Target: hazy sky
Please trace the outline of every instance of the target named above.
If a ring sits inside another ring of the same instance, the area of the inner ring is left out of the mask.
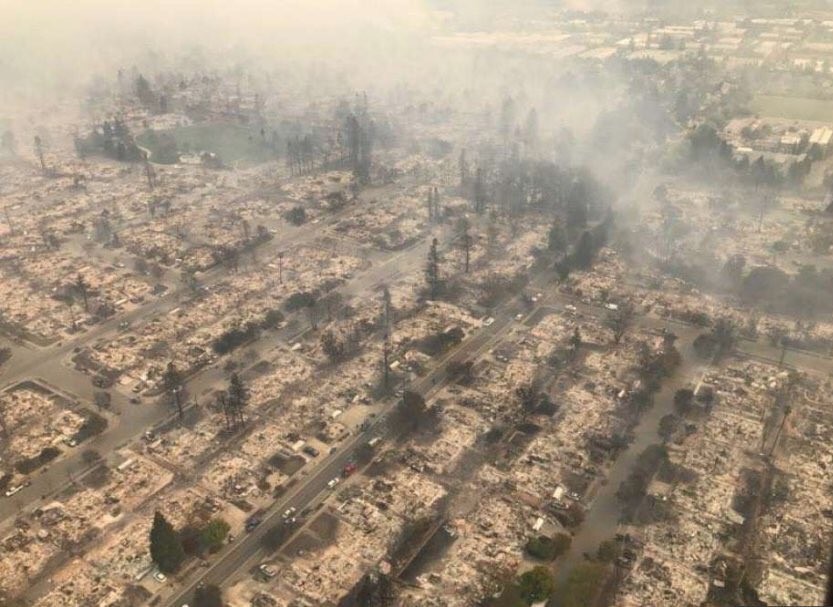
[[[306,56],[321,55],[354,45],[360,46],[375,38],[395,40],[424,38],[437,27],[443,17],[422,0],[22,0],[0,0],[0,78],[7,82],[24,78],[33,81],[79,77],[93,70],[133,61],[149,51],[162,56],[197,46],[220,52],[229,49],[245,49],[257,54],[302,53]]]

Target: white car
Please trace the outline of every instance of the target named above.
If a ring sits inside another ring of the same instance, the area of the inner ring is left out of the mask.
[[[278,572],[274,568],[267,564],[262,564],[259,566],[259,570],[266,578],[274,578]]]
[[[330,489],[334,489],[340,482],[340,478],[339,477],[335,477],[327,483],[327,487]]]
[[[565,309],[571,312],[576,312],[577,310],[576,306],[575,306],[571,304],[567,304],[565,307]]]
[[[488,326],[492,325],[495,321],[496,320],[492,317],[487,317],[483,322],[483,326]]]
[[[516,314],[515,318],[517,321],[521,321],[524,317],[524,315],[523,313],[520,313]]]
[[[160,571],[156,570],[153,575],[154,579],[161,583],[165,582],[167,578],[165,574]]]
[[[605,303],[604,307],[609,310],[614,311],[618,310],[618,305],[613,303]]]

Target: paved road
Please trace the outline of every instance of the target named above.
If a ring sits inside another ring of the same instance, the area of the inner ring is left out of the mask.
[[[237,572],[269,555],[262,547],[262,538],[271,527],[281,522],[281,513],[291,506],[299,512],[312,505],[328,491],[326,483],[338,474],[346,463],[352,458],[354,448],[369,436],[384,431],[378,426],[384,421],[382,416],[370,430],[352,438],[310,474],[294,492],[276,503],[268,512],[268,517],[259,528],[221,555],[211,568],[197,573],[178,594],[166,604],[175,607],[188,603],[198,584],[212,584],[221,585]],[[498,342],[514,320],[524,320],[542,313],[565,313],[567,304],[575,307],[575,314],[582,316],[602,316],[609,312],[601,305],[584,303],[573,297],[559,293],[551,293],[531,309],[517,297],[500,307],[494,315],[494,322],[466,339],[460,346],[438,361],[426,376],[410,384],[407,388],[427,395],[441,388],[448,380],[445,367],[450,360],[461,361],[474,360]],[[665,329],[685,333],[687,345],[697,333],[696,328],[659,317],[643,316],[635,320],[640,326],[658,331]],[[833,370],[833,362],[827,359],[789,351],[788,355],[811,363],[817,367]],[[760,355],[780,355],[780,349],[753,342],[741,342],[741,346]],[[547,281],[541,276],[526,289],[534,291]],[[394,400],[384,404],[387,411],[393,406]]]
[[[353,459],[355,448],[371,436],[384,434],[390,430],[384,425],[386,416],[398,399],[392,399],[383,404],[383,412],[366,431],[353,436],[311,471],[291,493],[279,500],[269,509],[262,522],[256,529],[221,552],[210,568],[195,571],[181,590],[164,604],[176,607],[189,603],[197,586],[201,584],[212,584],[221,585],[233,575],[250,563],[266,556],[267,552],[262,546],[263,536],[274,526],[282,522],[282,514],[288,507],[294,507],[299,512],[313,505],[320,496],[329,491],[326,484],[333,478],[339,476],[346,463]],[[417,391],[427,398],[434,392],[442,388],[448,380],[446,366],[450,360],[463,361],[474,360],[496,344],[511,326],[516,316],[526,308],[517,296],[499,308],[493,317],[494,321],[467,338],[456,348],[438,360],[426,375],[407,386],[409,390]]]
[[[95,389],[87,375],[72,368],[69,359],[74,349],[92,345],[95,341],[115,338],[122,321],[136,323],[170,311],[190,300],[192,295],[186,287],[179,287],[140,307],[95,326],[88,331],[52,347],[40,348],[14,345],[12,358],[3,366],[0,381],[5,387],[30,378],[38,378],[84,401],[91,402]],[[118,412],[105,432],[84,443],[30,478],[31,484],[11,498],[0,499],[0,524],[22,511],[27,505],[55,492],[87,468],[81,457],[83,450],[94,449],[105,457],[136,439],[147,429],[162,424],[174,415],[168,407],[151,402],[135,405],[129,403],[129,396],[121,393],[117,384],[111,389],[112,411]],[[393,280],[404,271],[410,271],[422,263],[427,251],[426,241],[422,240],[400,252],[375,252],[375,261],[368,269],[339,289],[346,297],[366,293],[380,283]],[[355,205],[351,205],[316,224],[309,223],[296,228],[288,227],[288,233],[263,243],[258,251],[278,251],[313,240],[326,234],[328,225],[353,212]],[[201,370],[189,379],[187,387],[190,394],[203,395],[226,382],[227,376],[216,363]],[[275,333],[267,333],[254,347],[262,347],[282,343],[309,326],[303,314],[296,314],[294,327]],[[217,266],[201,274],[200,281],[202,285],[211,285],[223,279],[228,271],[225,267]],[[362,198],[381,196],[404,184],[369,189],[362,193]]]

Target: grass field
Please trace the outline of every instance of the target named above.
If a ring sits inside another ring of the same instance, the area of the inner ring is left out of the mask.
[[[753,98],[751,105],[752,111],[764,117],[825,122],[833,122],[833,101],[798,97],[790,97],[766,95],[758,95]]]
[[[218,154],[224,163],[231,164],[238,162],[245,164],[255,164],[275,159],[274,153],[262,139],[259,131],[241,126],[226,124],[200,124],[156,132],[146,132],[137,137],[138,144],[151,150],[152,154],[151,158],[156,162],[170,162],[172,147],[180,154],[206,151]]]

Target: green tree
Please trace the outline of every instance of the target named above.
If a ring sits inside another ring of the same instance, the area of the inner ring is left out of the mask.
[[[179,536],[171,525],[160,512],[156,510],[150,534],[150,552],[153,562],[158,566],[159,570],[165,573],[173,573],[178,569],[184,559],[185,555]]]
[[[533,537],[528,540],[525,548],[527,553],[536,558],[546,561],[551,561],[557,558],[568,550],[571,544],[571,536],[560,532],[553,537],[543,536]]]
[[[605,320],[605,323],[612,333],[613,342],[618,345],[632,323],[635,315],[634,307],[631,303],[626,301],[619,304],[617,308],[609,312]]]
[[[613,561],[620,556],[621,544],[614,539],[609,539],[600,543],[600,544],[597,550],[597,559],[602,562],[609,563]]]
[[[201,542],[204,547],[211,553],[217,552],[222,546],[230,530],[229,524],[224,520],[220,518],[215,518],[208,523],[203,529],[200,534]]]
[[[458,241],[464,253],[464,269],[465,273],[469,273],[470,259],[470,255],[473,239],[470,230],[470,223],[466,217],[461,217],[458,222],[456,228]]]
[[[324,352],[332,362],[337,362],[342,359],[345,353],[345,344],[332,330],[326,330],[321,337],[321,345]]]
[[[657,433],[664,441],[669,441],[672,436],[676,433],[680,426],[680,418],[671,412],[660,419],[659,425]]]
[[[434,237],[430,248],[425,271],[426,280],[430,289],[430,296],[432,300],[436,299],[440,291],[441,284],[440,271],[440,257],[438,251],[438,240]]]
[[[555,220],[550,228],[548,235],[548,250],[557,254],[563,253],[567,247],[567,236],[564,228],[560,220]]]
[[[586,229],[582,234],[572,256],[573,266],[579,269],[588,269],[592,263],[595,253],[595,249],[591,233]]]
[[[227,401],[229,409],[237,423],[243,423],[243,410],[249,399],[249,393],[247,388],[238,374],[235,372],[231,374],[228,390],[227,388]]]
[[[520,575],[518,582],[518,586],[522,599],[528,604],[530,604],[546,600],[550,597],[554,588],[554,582],[552,577],[548,568],[544,566],[538,566]]]
[[[215,585],[198,586],[194,595],[194,607],[223,607],[222,593],[219,587]]]
[[[286,220],[296,226],[300,226],[306,222],[306,213],[304,208],[300,206],[296,206],[289,210],[286,214]]]
[[[172,395],[175,404],[181,421],[183,417],[182,398],[183,378],[173,361],[170,361],[167,366],[161,378],[162,386],[166,392]]]
[[[682,388],[677,390],[674,396],[674,406],[678,413],[682,415],[686,415],[691,411],[694,400],[694,393],[692,389],[688,388]]]
[[[75,284],[74,284],[76,291],[81,295],[84,305],[84,309],[86,313],[88,310],[88,300],[89,286],[82,274],[79,273],[76,278]]]

